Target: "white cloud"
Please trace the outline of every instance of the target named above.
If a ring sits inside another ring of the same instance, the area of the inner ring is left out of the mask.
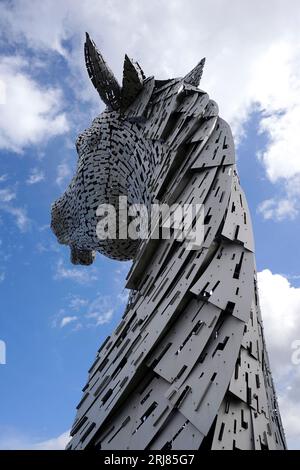
[[[125,289],[124,288],[121,292],[121,293],[118,294],[118,299],[122,302],[120,303],[127,304],[129,296],[129,290]]]
[[[25,232],[29,229],[31,221],[27,215],[27,212],[25,208],[19,207],[15,207],[6,205],[4,205],[0,207],[1,209],[14,217],[14,220],[16,224],[21,232]]]
[[[65,55],[65,50],[61,42],[72,32],[64,33],[65,26],[63,22],[67,13],[68,1],[61,2],[58,9],[56,3],[50,0],[45,0],[43,3],[38,0],[24,0],[22,1],[15,1],[9,6],[2,4],[0,9],[1,15],[2,25],[6,32],[11,34],[11,40],[21,41],[25,38],[32,48],[51,49]]]
[[[70,179],[70,178],[72,174],[70,166],[66,162],[62,162],[64,163],[59,164],[57,168],[57,172],[56,183],[57,185],[62,186],[65,184],[66,180]]]
[[[30,173],[26,181],[26,182],[28,185],[32,185],[40,182],[45,180],[45,175],[43,171],[38,169],[39,168],[33,168],[30,172]]]
[[[33,445],[33,449],[38,450],[64,450],[66,446],[70,440],[70,433],[71,432],[67,431],[55,438],[40,442]]]
[[[2,203],[6,203],[11,201],[16,198],[16,193],[10,189],[9,188],[5,188],[0,190],[0,202]]]
[[[258,207],[258,212],[262,214],[265,219],[273,219],[279,221],[283,220],[288,219],[292,220],[296,218],[299,212],[300,206],[300,173],[285,180],[283,186],[283,191],[281,190],[281,194],[273,198],[268,199],[261,202]]]
[[[52,318],[52,327],[57,328],[61,328],[71,324],[72,326],[71,331],[74,332],[86,328],[95,328],[110,323],[114,315],[118,313],[118,310],[124,306],[124,299],[118,295],[104,295],[98,291],[96,295],[93,299],[84,299],[78,296],[74,296],[67,298],[67,305],[60,309],[58,313]]]
[[[6,101],[1,105],[0,122],[0,148],[10,150],[16,152],[22,152],[23,148],[27,146],[41,143],[46,141],[51,137],[65,133],[68,129],[68,122],[65,114],[61,112],[63,99],[60,90],[56,88],[43,87],[30,76],[29,68],[30,64],[24,59],[16,56],[14,57],[0,57],[0,78],[6,85]]]
[[[272,343],[271,345],[273,357],[276,355],[276,361],[279,365],[282,357],[283,348],[291,358],[291,344],[294,339],[300,339],[300,288],[293,287],[287,278],[280,274],[273,274],[270,270],[266,269],[258,274],[258,282],[261,306],[264,324],[267,332],[270,336]]]
[[[109,323],[112,319],[119,309],[124,307],[124,298],[118,294],[115,295],[113,294],[109,296],[97,293],[97,297],[88,303],[87,312],[84,316],[86,322],[88,327],[95,327]]]
[[[261,156],[261,158],[266,168],[267,174],[271,182],[276,182],[282,178],[286,180],[300,173],[300,144],[298,136],[298,127],[300,112],[300,97],[299,103],[287,104],[290,107],[281,113],[266,115],[261,122],[261,130],[268,133],[270,140],[266,150]],[[300,86],[295,91],[295,97],[300,93]]]
[[[49,224],[46,224],[39,226],[38,229],[41,233],[42,232],[50,230],[50,226]]]
[[[5,272],[1,271],[0,274],[0,283],[4,281],[5,279]]]
[[[75,311],[77,311],[86,306],[87,304],[88,306],[88,300],[86,299],[84,299],[78,296],[73,296],[70,301],[69,304],[69,308]]]
[[[300,423],[299,419],[300,407],[299,391],[300,383],[300,364],[293,364],[292,357],[294,351],[293,344],[295,340],[300,340],[300,287],[293,287],[289,281],[285,276],[278,274],[273,274],[270,270],[266,269],[258,274],[258,282],[261,308],[267,347],[270,356],[271,368],[275,381],[280,400],[280,411],[288,441],[291,447],[300,449]]]
[[[65,267],[62,258],[57,262],[56,271],[53,278],[56,280],[69,280],[74,281],[81,284],[85,284],[89,283],[98,279],[95,269],[89,267],[89,268],[82,266],[69,268]]]
[[[40,253],[51,252],[57,253],[61,250],[59,250],[59,246],[56,242],[50,241],[46,241],[48,242],[38,242],[36,246],[36,250]]]
[[[27,217],[27,212],[25,208],[19,207],[14,206],[12,203],[16,198],[17,195],[15,191],[9,188],[0,189],[0,211],[5,212],[13,216],[15,222],[22,233],[28,230],[30,226],[30,220],[28,216]]]
[[[105,324],[110,322],[112,318],[114,311],[113,309],[110,309],[106,311],[100,311],[93,309],[86,315],[86,318],[91,319],[93,319],[95,322],[96,323],[92,326],[97,326]]]
[[[6,430],[1,433],[0,442],[0,449],[5,450],[64,450],[70,439],[70,431],[65,432],[57,437],[49,439],[45,441],[36,441],[35,439],[29,438],[16,431]]]
[[[5,103],[7,99],[6,88],[6,83],[2,80],[0,78],[0,105],[6,104]]]
[[[292,220],[296,218],[298,212],[296,207],[297,201],[290,199],[276,199],[272,198],[264,201],[258,206],[258,213],[261,213],[266,220],[271,219],[278,221],[280,221],[287,218]]]
[[[63,317],[61,321],[60,326],[62,328],[67,325],[77,320],[77,316],[65,316],[67,317]]]
[[[16,199],[16,192],[8,188],[4,188],[0,190],[0,211],[5,212],[13,216],[15,222],[21,232],[25,232],[29,229],[31,221],[27,215],[26,209],[21,207],[17,207],[11,203]]]
[[[288,439],[288,449],[300,450],[300,426],[299,422],[300,410],[300,405],[299,401],[292,401],[289,393],[293,390],[294,393],[299,393],[299,382],[297,383],[298,387],[295,391],[292,388],[288,391],[288,386],[284,393],[279,398],[279,403],[280,411],[284,426],[286,435]]]

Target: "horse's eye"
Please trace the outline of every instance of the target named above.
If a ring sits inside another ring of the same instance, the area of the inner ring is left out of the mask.
[[[93,149],[98,143],[100,138],[99,132],[98,132],[92,131],[94,132],[89,132],[84,135],[84,143],[89,149]],[[80,145],[82,144],[82,141],[81,140]]]

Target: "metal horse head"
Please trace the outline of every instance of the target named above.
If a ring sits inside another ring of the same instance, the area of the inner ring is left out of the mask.
[[[183,88],[197,87],[203,72],[204,59],[189,73],[184,78],[161,81],[156,80],[152,77],[146,78],[139,64],[125,54],[122,87],[118,82],[94,43],[87,34],[84,48],[86,65],[89,76],[100,97],[107,107],[78,138],[76,144],[78,155],[77,171],[65,192],[53,205],[51,226],[59,242],[71,246],[71,259],[74,264],[91,264],[97,251],[113,259],[126,260],[134,258],[139,246],[139,241],[135,240],[112,239],[100,240],[97,235],[96,230],[98,220],[97,209],[100,204],[110,204],[117,208],[119,196],[127,196],[128,204],[141,203],[149,205],[155,196],[155,184],[157,173],[168,153],[169,147],[163,144],[165,135],[153,136],[153,124],[159,115],[165,112],[164,109],[155,109],[157,96],[168,86],[170,90],[171,101],[182,93]]]

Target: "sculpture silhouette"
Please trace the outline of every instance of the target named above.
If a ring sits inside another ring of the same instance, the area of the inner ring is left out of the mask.
[[[204,59],[184,78],[161,80],[145,77],[139,65],[125,56],[123,82],[120,86],[95,45],[87,35],[85,46],[86,65],[90,78],[107,108],[77,140],[78,162],[77,172],[64,195],[54,203],[52,210],[52,227],[60,243],[70,245],[72,263],[91,264],[96,251],[119,260],[133,259],[133,264],[127,279],[127,287],[131,290],[128,304],[119,325],[101,347],[91,368],[71,433],[70,449],[284,449],[286,445],[265,345],[256,279],[254,249],[251,222],[246,200],[236,170],[234,145],[229,125],[218,116],[218,106],[198,86],[203,71]],[[96,214],[98,204],[109,203],[116,207],[119,195],[128,196],[128,204],[143,203],[149,209],[151,202],[204,204],[204,239],[200,248],[192,250],[185,249],[184,241],[177,240],[174,232],[169,240],[98,240],[96,229],[99,218]]]

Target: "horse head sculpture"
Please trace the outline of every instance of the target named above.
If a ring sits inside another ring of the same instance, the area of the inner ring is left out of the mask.
[[[135,257],[140,241],[136,240],[113,239],[99,240],[96,229],[99,218],[96,214],[99,204],[110,204],[115,207],[119,217],[118,200],[119,196],[126,196],[128,204],[143,204],[149,207],[155,196],[155,180],[169,149],[162,145],[163,131],[160,139],[153,140],[150,127],[158,116],[155,103],[166,85],[170,85],[170,95],[178,101],[187,91],[180,83],[197,87],[203,71],[204,59],[183,79],[157,81],[152,77],[146,78],[139,64],[125,56],[122,88],[87,33],[85,47],[85,57],[88,74],[101,99],[107,107],[93,122],[91,126],[78,136],[76,144],[78,155],[77,172],[64,194],[53,204],[51,226],[59,242],[71,246],[71,259],[74,264],[91,264],[97,251],[109,257],[120,260],[129,260]]]

